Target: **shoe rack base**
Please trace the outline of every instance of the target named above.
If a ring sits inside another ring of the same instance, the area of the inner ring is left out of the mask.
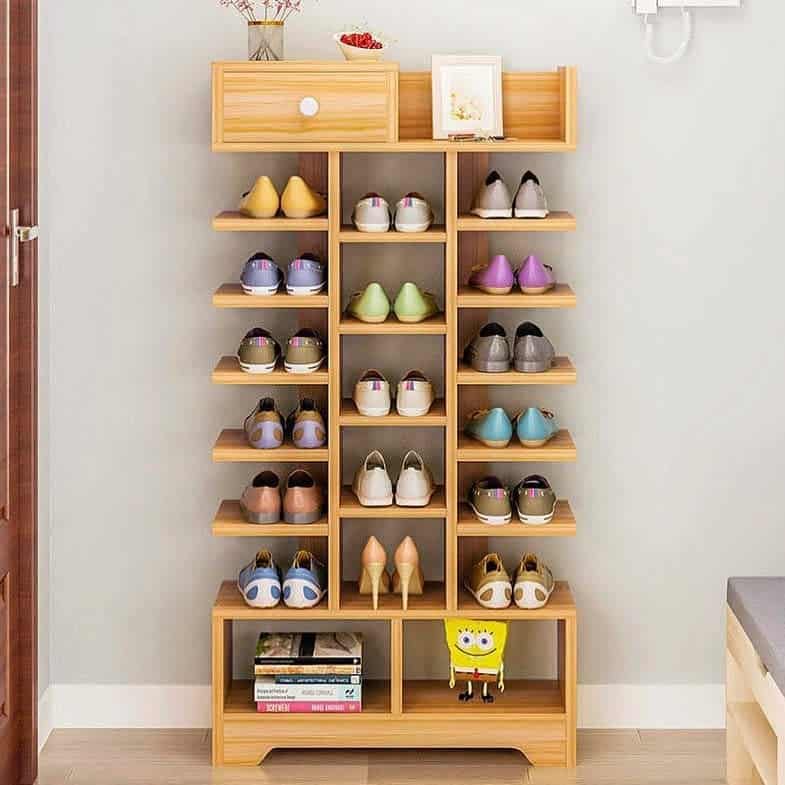
[[[221,357],[211,377],[216,385],[290,386],[318,399],[327,414],[328,447],[302,451],[287,443],[274,451],[248,448],[242,432],[228,428],[219,434],[213,448],[213,461],[306,465],[327,484],[329,512],[313,526],[254,525],[244,522],[237,500],[223,500],[211,525],[217,537],[291,538],[326,562],[329,574],[328,596],[312,609],[247,607],[233,580],[222,583],[212,613],[213,765],[256,766],[275,748],[510,748],[520,750],[533,765],[574,767],[576,751],[577,611],[569,584],[560,581],[545,608],[486,610],[462,587],[462,575],[489,547],[488,537],[520,538],[574,536],[577,524],[568,500],[559,501],[553,523],[543,528],[513,522],[505,527],[483,526],[462,503],[468,485],[487,462],[504,462],[519,471],[525,461],[575,461],[578,451],[566,430],[540,448],[489,449],[459,435],[461,421],[470,409],[485,406],[495,386],[574,385],[578,376],[570,358],[561,357],[546,374],[479,374],[461,364],[458,356],[472,333],[492,309],[571,308],[577,304],[573,290],[562,282],[546,295],[487,295],[464,287],[470,267],[487,256],[489,232],[571,232],[577,225],[572,215],[555,211],[548,219],[487,221],[468,215],[471,194],[487,173],[490,153],[564,151],[576,149],[576,69],[503,75],[505,141],[456,143],[431,140],[430,73],[399,74],[396,64],[361,65],[332,62],[214,63],[213,67],[213,150],[225,152],[298,152],[299,172],[315,189],[328,195],[328,217],[299,220],[278,217],[256,221],[229,210],[214,217],[213,228],[220,232],[294,232],[299,253],[314,251],[328,261],[328,293],[313,298],[291,297],[282,292],[272,298],[246,298],[236,284],[223,284],[212,297],[218,309],[291,309],[301,327],[314,327],[328,337],[328,363],[313,374],[293,375],[281,368],[258,377],[241,371],[236,357]],[[254,622],[261,628],[297,620],[328,630],[330,620],[372,622],[389,637],[389,675],[385,680],[363,682],[363,712],[349,715],[268,715],[257,713],[250,682],[232,677],[234,622]],[[459,703],[460,683],[450,690],[447,677],[440,681],[407,679],[415,654],[404,647],[406,625],[440,623],[447,617],[507,619],[513,624],[544,620],[556,626],[556,680],[509,680],[493,702]],[[444,250],[444,313],[419,324],[402,324],[392,318],[380,325],[367,325],[344,315],[341,300],[341,257],[344,246],[357,243],[431,244]],[[399,153],[418,152],[441,156],[444,170],[444,223],[418,234],[364,234],[343,223],[341,177],[351,152]],[[412,342],[422,335],[436,335],[444,345],[444,395],[425,418],[403,418],[394,413],[372,421],[361,416],[341,388],[342,336],[388,335]],[[364,508],[343,484],[341,444],[344,428],[399,428],[402,438],[414,428],[425,428],[444,443],[444,477],[427,507]],[[412,596],[405,612],[399,595],[382,595],[378,609],[342,575],[342,529],[357,519],[424,519],[427,526],[444,526],[443,577],[426,583],[424,594]],[[318,99],[318,116],[304,119],[296,109],[308,94]],[[248,311],[255,324],[261,314]]]

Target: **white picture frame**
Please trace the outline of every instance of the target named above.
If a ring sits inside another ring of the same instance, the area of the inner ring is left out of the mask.
[[[453,134],[474,134],[498,137],[503,137],[502,76],[502,57],[493,56],[432,55],[432,107],[434,139],[446,139]]]

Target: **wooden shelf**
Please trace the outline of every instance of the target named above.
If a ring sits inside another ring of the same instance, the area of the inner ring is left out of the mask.
[[[451,142],[447,140],[436,140],[428,138],[402,138],[397,142],[346,142],[340,143],[318,142],[273,142],[269,143],[247,142],[213,143],[212,148],[213,152],[225,152],[308,153],[337,151],[345,153],[435,153],[456,152],[465,153],[567,153],[576,151],[576,144],[550,138],[510,139],[492,142]]]
[[[494,385],[562,385],[575,384],[577,380],[577,372],[569,357],[555,357],[552,368],[542,373],[524,373],[513,370],[501,373],[492,373],[480,372],[473,369],[462,360],[458,362],[457,384],[462,385],[481,385],[485,386]]]
[[[553,592],[547,604],[542,608],[530,610],[518,608],[513,602],[510,607],[503,609],[489,609],[482,607],[462,585],[459,592],[457,616],[476,616],[480,618],[496,618],[514,620],[557,620],[576,617],[576,605],[568,582],[557,581]],[[513,567],[518,565],[507,565]]]
[[[216,308],[229,309],[289,308],[296,309],[328,309],[328,294],[305,296],[288,295],[284,290],[270,296],[255,296],[244,294],[241,284],[227,283],[220,286],[213,295],[212,303]]]
[[[240,716],[259,721],[261,723],[267,722],[300,724],[304,722],[316,724],[338,722],[353,722],[369,714],[390,714],[390,682],[385,680],[372,680],[364,679],[362,686],[363,707],[361,713],[353,714],[277,714],[273,716],[257,712],[256,706],[253,700],[253,682],[249,680],[233,680],[225,697],[224,712],[233,719]]]
[[[567,430],[559,430],[548,443],[541,447],[523,447],[514,436],[514,440],[505,448],[494,448],[488,447],[462,434],[458,436],[457,461],[462,462],[572,462],[577,459],[577,451],[572,438]]]
[[[212,373],[212,383],[226,385],[242,385],[273,386],[286,385],[293,386],[328,385],[329,375],[327,368],[323,366],[318,371],[307,374],[295,374],[286,372],[281,363],[272,373],[264,374],[253,374],[245,372],[240,368],[239,361],[236,356],[223,356]]]
[[[427,231],[414,233],[391,230],[387,232],[362,232],[350,225],[343,225],[339,233],[338,238],[341,243],[381,244],[390,243],[421,243],[442,244],[447,241],[447,235],[444,226],[432,225]]]
[[[545,309],[562,308],[572,308],[576,306],[577,299],[571,287],[566,284],[556,284],[553,289],[543,294],[533,295],[516,291],[501,295],[488,294],[468,286],[459,286],[458,291],[457,304],[459,308],[484,309],[506,309],[535,308]]]
[[[256,463],[269,462],[326,462],[328,458],[328,448],[306,449],[297,448],[287,441],[281,447],[274,449],[257,449],[249,446],[244,431],[240,429],[225,429],[220,434],[213,448],[212,455],[213,462],[252,462]]]
[[[329,618],[335,615],[329,611],[327,596],[316,607],[304,609],[289,608],[282,601],[277,607],[266,609],[254,608],[247,605],[238,588],[236,579],[222,582],[212,610],[213,618],[229,620],[304,619],[312,619]]]
[[[379,616],[386,618],[424,618],[433,619],[435,614],[439,619],[447,614],[445,600],[445,585],[440,582],[426,582],[422,595],[409,594],[408,610],[403,611],[401,595],[392,593],[380,594],[377,611],[372,608],[372,595],[360,595],[357,582],[342,582],[341,589],[340,614],[358,614],[358,618],[369,619]],[[390,572],[394,565],[388,565]]]
[[[550,523],[543,525],[533,525],[520,523],[514,511],[512,523],[502,525],[489,525],[478,520],[467,503],[461,503],[458,516],[457,532],[459,537],[555,537],[574,536],[576,532],[576,522],[569,502],[565,500],[558,500],[553,519]]]
[[[545,218],[537,219],[533,218],[525,219],[509,218],[495,219],[485,219],[469,214],[463,214],[459,216],[457,226],[458,231],[471,232],[567,232],[576,230],[576,220],[570,213],[561,211],[553,211]]]
[[[427,507],[401,507],[394,505],[386,507],[365,507],[361,505],[352,491],[350,486],[344,486],[341,491],[341,498],[339,512],[340,518],[356,519],[363,518],[382,519],[386,518],[395,519],[411,518],[415,519],[434,518],[447,518],[447,511],[444,487],[438,486]]]
[[[386,426],[401,427],[446,427],[447,421],[444,399],[436,399],[427,415],[416,417],[405,417],[398,414],[393,403],[390,413],[385,416],[373,417],[365,416],[359,413],[352,399],[342,399],[341,404],[339,421],[342,426],[361,427],[382,427]]]
[[[366,323],[346,314],[342,316],[339,327],[339,333],[345,335],[410,335],[447,334],[447,326],[444,313],[440,313],[421,322],[415,323],[400,322],[392,313],[383,323]]]
[[[220,503],[212,524],[212,532],[214,536],[225,537],[328,537],[328,521],[327,516],[323,516],[320,520],[312,524],[290,524],[283,522],[272,524],[262,524],[248,523],[243,515],[239,500],[225,500]]]
[[[307,219],[292,219],[281,216],[269,219],[256,219],[247,217],[236,211],[224,211],[215,216],[212,222],[213,230],[221,232],[327,232],[329,224],[327,217],[323,217]]]
[[[437,680],[405,680],[403,687],[403,710],[405,714],[432,715],[450,714],[457,721],[486,717],[515,715],[516,719],[529,716],[552,715],[564,715],[565,709],[560,684],[557,680],[505,680],[505,689],[502,695],[493,684],[490,690],[495,699],[493,703],[486,704],[481,701],[479,687],[474,700],[463,704],[457,697],[465,688],[465,682],[457,681],[454,689],[450,689],[447,679]]]

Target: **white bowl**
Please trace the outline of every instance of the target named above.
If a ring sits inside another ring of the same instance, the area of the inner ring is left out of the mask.
[[[379,49],[367,49],[345,44],[340,40],[342,36],[346,34],[345,32],[334,33],[334,39],[347,61],[355,61],[378,62],[388,47],[384,45]]]

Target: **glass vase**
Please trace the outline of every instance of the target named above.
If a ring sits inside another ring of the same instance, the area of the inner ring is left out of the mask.
[[[278,61],[284,59],[284,21],[255,21],[248,23],[248,59],[252,61]]]

